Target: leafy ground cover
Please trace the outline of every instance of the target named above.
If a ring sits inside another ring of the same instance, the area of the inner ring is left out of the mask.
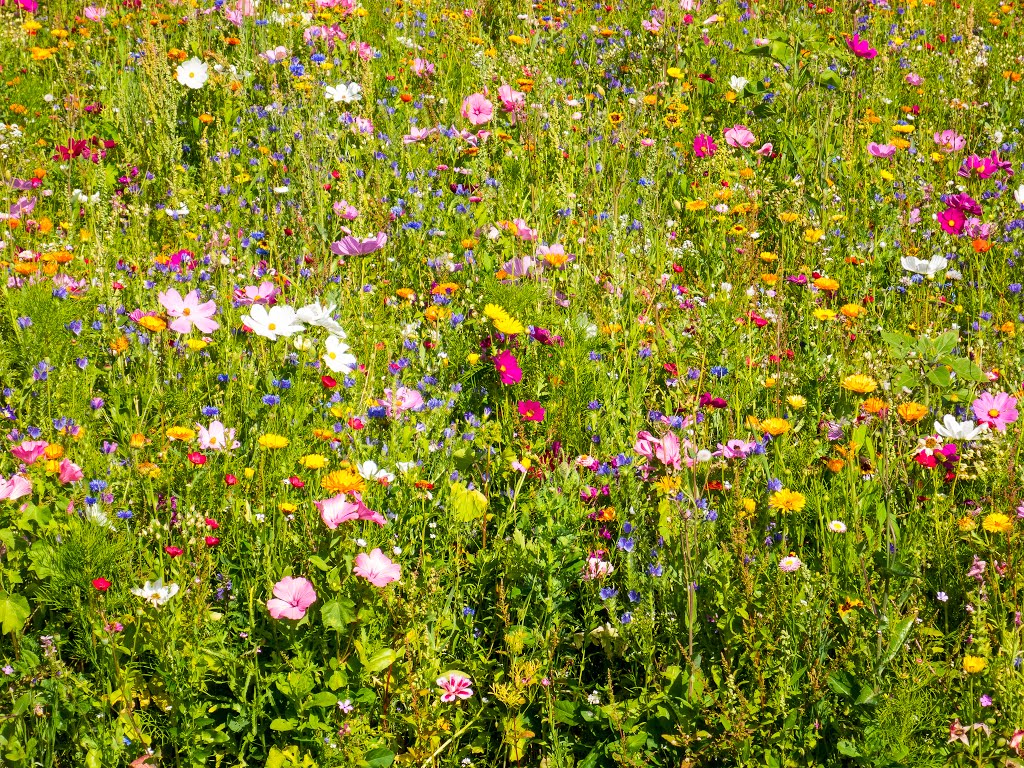
[[[0,756],[8,766],[546,766],[1017,766],[1024,743],[1021,541],[1022,230],[1021,142],[1024,45],[1017,2],[926,0],[619,3],[395,0],[289,2],[130,0],[85,6],[65,0],[0,0],[0,629]]]

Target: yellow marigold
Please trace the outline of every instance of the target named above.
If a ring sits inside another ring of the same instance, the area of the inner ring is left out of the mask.
[[[915,402],[901,403],[897,408],[897,412],[902,419],[907,422],[912,423],[919,421],[927,415],[928,411],[927,407]]]
[[[800,395],[791,395],[787,397],[787,404],[795,410],[801,410],[805,408],[807,404],[806,398]]]
[[[487,304],[484,309],[484,313],[492,322],[497,330],[506,335],[515,335],[521,333],[525,330],[524,326],[504,309],[498,305],[492,304]]]
[[[866,394],[874,391],[877,387],[877,383],[872,377],[861,374],[849,375],[843,379],[842,386],[846,390],[861,394]]]
[[[148,315],[140,318],[137,324],[149,331],[155,333],[161,332],[167,328],[167,324],[164,320],[156,316]]]
[[[137,465],[137,469],[140,474],[147,477],[156,478],[160,476],[161,470],[159,466],[151,462],[143,462]]]
[[[299,458],[299,463],[306,468],[316,470],[324,468],[329,463],[327,458],[325,456],[318,454],[309,454]]]
[[[962,532],[971,532],[977,528],[977,524],[975,520],[969,516],[964,516],[957,521],[957,525]]]
[[[365,482],[358,472],[350,468],[332,472],[326,476],[321,480],[321,484],[324,489],[333,493],[342,493],[365,492]]]
[[[456,283],[452,282],[448,282],[444,283],[441,283],[435,286],[431,290],[431,294],[445,296],[449,297],[454,295],[458,291],[460,286]]]
[[[1013,527],[1013,520],[1007,515],[1000,513],[993,513],[986,516],[982,526],[985,531],[992,533],[1001,533],[999,534],[1009,533]]]
[[[759,254],[760,259],[765,262],[770,262],[775,261],[779,258],[774,252],[770,252],[766,251]]]
[[[64,454],[64,448],[59,444],[50,444],[44,449],[44,454],[47,459],[53,460],[61,458]]]
[[[823,229],[815,228],[809,228],[804,231],[804,240],[809,243],[816,243],[825,238],[825,232]]]
[[[778,279],[778,275],[773,273],[766,273],[761,275],[761,279],[765,284],[769,286],[773,286],[777,283]]]
[[[837,314],[836,311],[825,308],[816,308],[812,314],[817,320],[825,322],[829,321],[835,318]]]
[[[196,436],[196,432],[189,428],[181,426],[174,426],[166,429],[166,436],[171,440],[190,441]]]
[[[787,432],[791,429],[791,425],[785,419],[773,417],[760,422],[759,426],[760,430],[766,432],[774,437],[781,435]]]
[[[974,674],[982,672],[987,667],[987,661],[985,658],[971,655],[965,655],[962,663],[964,671],[970,674]]]
[[[283,502],[278,505],[278,509],[282,512],[286,514],[290,514],[296,511],[298,508],[296,504],[289,502]]]
[[[694,212],[701,211],[707,208],[708,204],[706,201],[697,199],[686,203],[685,207],[688,212]]]
[[[128,338],[122,335],[110,342],[110,348],[113,354],[119,354],[127,350],[129,346]]]
[[[845,460],[841,458],[832,458],[826,460],[826,465],[829,470],[835,473],[837,473],[841,471],[845,465]]]
[[[258,437],[258,444],[262,447],[269,449],[278,449],[286,447],[289,443],[288,438],[274,433],[267,433]]]
[[[862,407],[867,413],[876,414],[888,407],[884,400],[876,397],[872,397],[862,402]]]
[[[859,304],[847,303],[841,307],[841,313],[846,317],[853,319],[859,318],[867,313],[867,309]]]
[[[141,448],[150,442],[144,434],[140,433],[134,433],[130,436],[129,445],[132,448]]]
[[[799,217],[797,213],[790,211],[779,213],[779,219],[784,223],[792,223],[796,221]]]
[[[806,505],[806,499],[804,495],[796,491],[786,489],[782,489],[772,494],[769,500],[769,506],[774,509],[784,512],[798,512],[804,509]]]

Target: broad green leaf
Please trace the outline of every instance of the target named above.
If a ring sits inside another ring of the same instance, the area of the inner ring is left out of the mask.
[[[31,612],[27,599],[20,595],[10,595],[5,592],[0,591],[0,630],[6,634],[12,634],[20,631],[29,617]]]

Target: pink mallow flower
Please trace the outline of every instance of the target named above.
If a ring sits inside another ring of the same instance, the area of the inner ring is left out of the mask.
[[[482,93],[474,93],[464,99],[461,110],[461,114],[463,118],[468,120],[473,126],[485,125],[492,119],[493,111],[493,105]]]
[[[79,466],[65,458],[59,465],[58,479],[61,484],[67,484],[80,481],[85,476]]]
[[[994,395],[985,392],[972,403],[972,408],[977,421],[981,424],[986,424],[991,428],[1004,433],[1007,426],[1017,421],[1019,416],[1016,408],[1017,400],[1009,394],[1001,392]]]
[[[267,607],[273,619],[290,619],[297,620],[304,617],[308,608],[316,601],[317,596],[311,582],[301,577],[285,577],[275,585],[273,591],[274,597],[267,602]]]
[[[381,526],[386,524],[385,518],[379,513],[368,508],[362,500],[358,493],[351,494],[351,501],[346,494],[341,493],[330,498],[313,503],[321,513],[321,518],[327,527],[332,530],[337,529],[341,523],[360,520],[373,522]]]
[[[32,464],[42,456],[49,443],[44,440],[37,440],[35,441],[24,441],[20,445],[10,448],[12,455],[20,461],[28,465]]]
[[[217,308],[215,301],[200,303],[198,290],[191,291],[183,297],[176,289],[172,288],[158,294],[158,300],[173,320],[169,323],[169,327],[176,332],[184,334],[189,333],[194,327],[203,333],[211,333],[221,327],[212,318]]]
[[[443,691],[441,698],[441,702],[450,703],[459,700],[464,700],[472,697],[474,693],[472,689],[472,680],[468,677],[458,672],[449,672],[444,676],[437,679],[437,684]]]
[[[24,496],[29,495],[32,491],[32,484],[30,479],[22,475],[15,474],[10,479],[4,480],[0,475],[0,500],[15,500]]]
[[[353,573],[365,579],[377,587],[383,587],[394,581],[400,580],[402,567],[383,554],[380,548],[375,548],[369,554],[361,553],[356,556]]]
[[[738,124],[724,131],[724,135],[727,145],[736,148],[749,148],[756,140],[753,133],[744,125]]]

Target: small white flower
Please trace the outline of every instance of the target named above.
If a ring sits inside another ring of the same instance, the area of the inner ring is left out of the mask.
[[[847,526],[843,521],[839,520],[833,520],[827,525],[832,532],[842,534],[847,532]]]
[[[362,87],[357,83],[352,82],[348,83],[342,83],[336,86],[328,86],[326,89],[326,97],[336,103],[352,103],[361,100],[362,96]]]
[[[921,259],[910,256],[905,256],[901,258],[901,264],[905,270],[918,274],[930,277],[946,269],[948,263],[945,257],[941,255],[937,255],[928,260]]]
[[[325,352],[323,359],[328,368],[334,373],[347,374],[352,372],[357,366],[357,359],[350,351],[348,345],[336,336],[332,335],[327,337],[324,344]]]
[[[745,77],[733,75],[730,79],[730,88],[738,93],[742,91],[749,82]]]
[[[946,414],[941,422],[935,420],[934,427],[937,434],[951,440],[974,440],[985,433],[987,429],[987,425],[979,425],[971,420],[960,422],[951,414]]]
[[[164,605],[174,596],[178,593],[179,587],[175,582],[164,586],[162,579],[158,579],[152,582],[147,581],[141,588],[132,588],[132,593],[142,598],[153,605],[157,607]]]
[[[324,328],[333,335],[345,340],[346,335],[341,325],[333,319],[332,314],[337,306],[332,304],[324,308],[318,301],[299,308],[296,312],[297,318],[308,325]]]
[[[395,475],[388,471],[381,468],[373,460],[368,460],[358,465],[357,469],[362,478],[368,481],[383,481],[390,483],[394,481]]]

